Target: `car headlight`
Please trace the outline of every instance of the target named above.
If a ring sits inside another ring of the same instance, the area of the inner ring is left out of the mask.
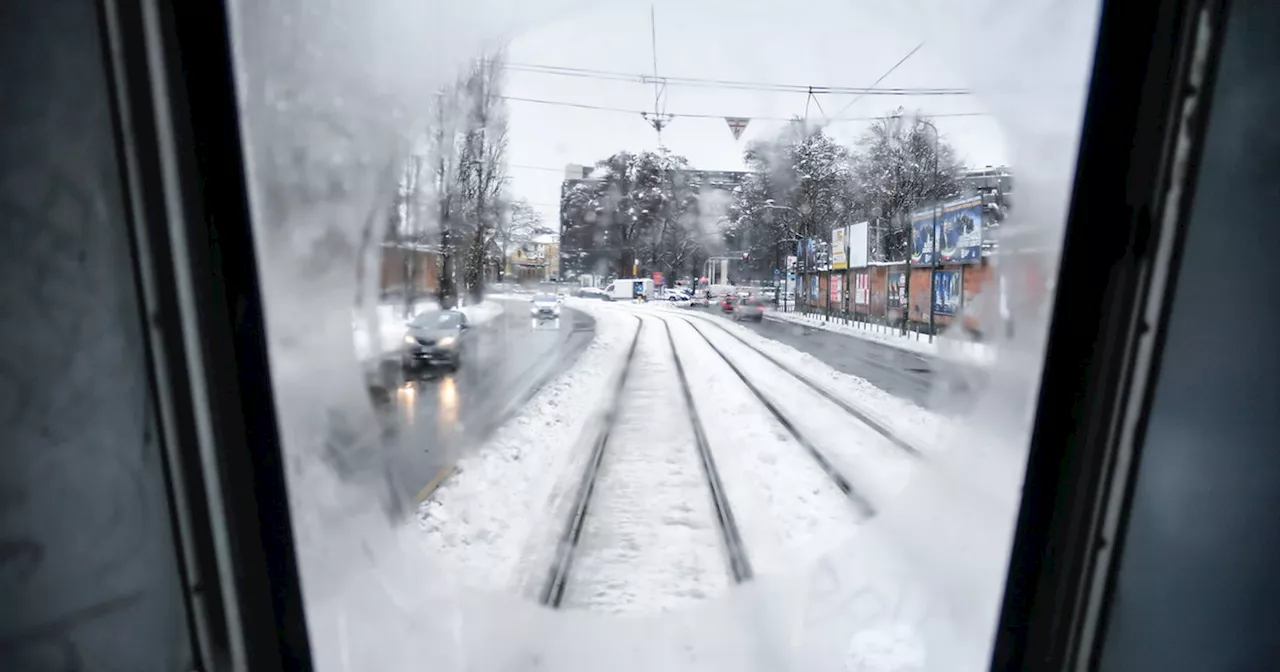
[[[438,341],[438,345],[445,348],[450,347],[455,343],[456,337],[451,336],[443,338]]]
[[[413,345],[417,343],[416,339],[411,335],[406,335],[404,338],[404,343],[406,344]]]

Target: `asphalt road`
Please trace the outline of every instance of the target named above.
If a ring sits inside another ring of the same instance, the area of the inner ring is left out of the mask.
[[[468,356],[457,372],[428,373],[405,381],[377,405],[383,430],[383,473],[401,504],[410,507],[427,495],[445,477],[456,458],[484,441],[510,414],[518,410],[539,383],[568,367],[594,336],[594,321],[583,313],[565,308],[559,320],[539,322],[530,319],[526,302],[509,301],[502,315],[471,330]]]
[[[938,362],[935,358],[867,340],[774,320],[765,319],[759,322],[743,321],[738,323],[767,338],[783,343],[817,358],[840,372],[859,377],[886,392],[920,405],[941,410],[939,406],[949,395],[938,395],[937,390],[944,385],[948,391],[954,391],[974,382],[980,374],[971,370],[961,370],[958,364]],[[706,314],[720,316],[718,306],[705,309]]]

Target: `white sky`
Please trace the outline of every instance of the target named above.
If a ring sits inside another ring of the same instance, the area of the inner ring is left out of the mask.
[[[744,2],[670,0],[656,3],[658,75],[819,86],[868,87],[921,42],[916,29],[887,22],[874,6],[847,0]],[[557,221],[560,183],[566,163],[591,164],[617,151],[653,149],[658,145],[654,130],[637,114],[511,101],[509,162],[513,195],[528,198],[550,223]],[[789,116],[805,114],[807,94],[670,86],[666,93],[666,111],[677,116],[663,133],[664,144],[699,169],[741,170],[741,151],[751,138],[771,133]],[[510,42],[509,62],[651,75],[653,69],[648,2],[631,2],[592,9],[587,6],[575,15],[543,24]],[[507,73],[508,96],[637,110],[653,109],[653,87],[645,84],[512,71]],[[831,117],[863,117],[886,114],[899,105],[931,115],[988,111],[979,96],[865,96],[849,107],[853,95],[820,95],[817,100]],[[933,121],[970,167],[1009,163],[1005,139],[994,116],[936,117]],[[877,87],[968,88],[970,80],[952,69],[945,53],[957,45],[927,43]],[[834,122],[828,132],[851,144],[869,124],[864,119]],[[740,140],[735,142],[723,116],[754,117]],[[821,118],[822,112],[810,102],[809,118]],[[717,115],[713,118],[680,117],[681,113]]]

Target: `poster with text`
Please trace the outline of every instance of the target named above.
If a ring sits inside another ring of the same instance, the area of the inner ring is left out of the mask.
[[[934,313],[941,315],[955,315],[960,311],[962,296],[962,274],[960,270],[935,270],[934,305]]]
[[[869,302],[869,287],[870,281],[869,274],[865,272],[855,273],[854,294],[854,304],[863,307],[867,306]]]
[[[819,295],[819,281],[818,276],[815,275],[810,277],[809,298],[809,301],[817,303]]]
[[[847,248],[846,235],[848,231],[844,226],[837,226],[832,230],[830,252],[831,268],[834,270],[843,270],[849,267],[847,252]]]
[[[844,306],[843,293],[843,275],[832,274],[829,283],[829,302],[833,309],[842,310]]]

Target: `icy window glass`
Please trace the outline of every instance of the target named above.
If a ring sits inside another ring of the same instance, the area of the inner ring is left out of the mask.
[[[312,641],[321,670],[523,670],[986,670],[1017,510],[1097,18],[1096,2],[910,0],[903,2],[603,2],[480,0],[469,3],[238,1],[235,37],[269,341]],[[406,330],[433,315],[464,315],[471,329],[427,344]],[[671,287],[689,287],[695,300],[669,301]],[[565,298],[554,316],[528,307]]]

